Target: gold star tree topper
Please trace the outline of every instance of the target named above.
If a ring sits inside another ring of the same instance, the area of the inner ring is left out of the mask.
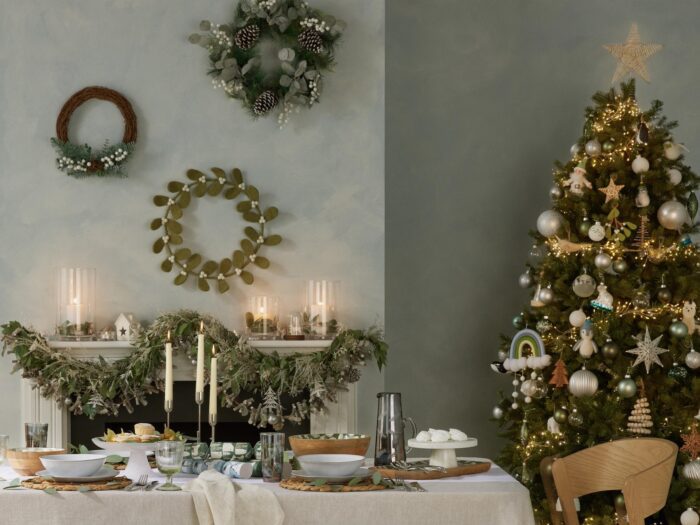
[[[670,350],[661,348],[658,345],[663,336],[662,334],[652,341],[650,335],[648,327],[647,326],[644,337],[640,334],[634,338],[639,345],[634,349],[625,352],[638,356],[632,366],[635,367],[641,363],[644,363],[648,375],[653,364],[654,364],[664,367],[658,355],[668,352]]]
[[[620,191],[626,186],[622,185],[616,185],[612,177],[611,178],[607,187],[599,188],[599,191],[605,194],[606,198],[605,203],[607,203],[613,200],[618,200]]]
[[[624,43],[612,44],[607,44],[603,46],[610,53],[617,58],[618,62],[612,81],[615,84],[629,74],[634,73],[649,83],[650,81],[649,75],[646,64],[646,60],[662,49],[662,45],[655,43],[642,43],[640,37],[637,25],[635,22],[631,27],[626,41]]]

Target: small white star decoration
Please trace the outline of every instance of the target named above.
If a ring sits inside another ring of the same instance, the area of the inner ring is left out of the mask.
[[[636,23],[631,26],[627,39],[624,43],[612,44],[607,44],[603,46],[610,53],[617,58],[618,62],[612,81],[615,84],[629,74],[634,73],[646,81],[650,82],[649,74],[646,65],[646,60],[662,49],[662,45],[655,43],[642,43],[640,37],[637,25]]]
[[[625,351],[625,352],[638,356],[632,366],[635,367],[643,362],[648,374],[653,364],[657,364],[663,368],[663,364],[660,360],[659,355],[670,351],[657,346],[664,335],[660,335],[652,341],[650,335],[648,327],[643,338],[641,334],[635,337],[638,345],[635,349]]]

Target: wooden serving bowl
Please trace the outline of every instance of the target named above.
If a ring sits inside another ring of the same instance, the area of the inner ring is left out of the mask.
[[[30,476],[35,475],[37,471],[45,470],[40,460],[40,457],[48,455],[65,454],[65,449],[53,448],[11,448],[7,450],[7,457],[10,467],[18,474],[22,476]]]
[[[289,443],[296,457],[313,454],[344,454],[359,455],[365,457],[370,443],[370,437],[366,435],[354,434],[336,434],[332,435],[316,434],[305,434],[289,437]]]

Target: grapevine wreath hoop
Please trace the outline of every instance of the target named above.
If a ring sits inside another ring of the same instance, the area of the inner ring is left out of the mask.
[[[56,138],[52,138],[51,142],[59,155],[56,160],[58,169],[74,177],[95,176],[126,176],[123,167],[132,152],[137,138],[137,119],[131,104],[123,95],[113,89],[97,86],[91,86],[78,91],[67,100],[61,109],[56,122]],[[122,141],[118,144],[110,145],[107,141],[99,151],[93,153],[92,148],[87,144],[77,145],[70,142],[68,134],[70,119],[76,109],[84,103],[93,99],[103,100],[113,103],[119,110],[124,120],[124,129]]]
[[[278,120],[281,127],[288,121],[290,113],[301,107],[311,107],[319,101],[323,74],[331,69],[334,63],[334,50],[346,24],[311,7],[303,0],[239,0],[232,25],[220,25],[205,21],[200,23],[200,33],[190,34],[189,41],[208,50],[211,67],[209,71],[214,88],[221,88],[229,98],[239,99],[255,118],[267,115],[276,107],[280,107]]]
[[[153,198],[154,205],[165,208],[164,215],[151,221],[151,230],[163,229],[163,235],[153,243],[153,252],[159,254],[165,250],[167,256],[160,267],[166,273],[176,269],[178,273],[174,280],[174,285],[182,285],[192,276],[196,277],[199,290],[210,291],[210,281],[214,281],[219,292],[224,293],[230,289],[228,279],[233,276],[239,276],[245,284],[252,284],[254,280],[253,274],[247,268],[252,264],[263,269],[269,268],[270,260],[257,254],[263,245],[270,246],[278,245],[282,239],[280,235],[266,235],[266,224],[278,216],[278,209],[272,206],[264,210],[260,204],[259,192],[256,187],[245,183],[241,170],[234,168],[228,175],[223,169],[215,167],[210,169],[215,176],[207,176],[203,172],[193,169],[186,171],[189,182],[171,181],[167,187],[172,196],[158,195]],[[214,197],[221,196],[228,200],[244,197],[236,206],[236,210],[241,213],[244,220],[255,225],[245,227],[244,232],[247,237],[240,241],[240,248],[233,251],[231,258],[225,258],[218,262],[211,260],[204,262],[202,256],[183,246],[183,226],[178,221],[183,215],[183,210],[189,206],[192,196],[200,198],[206,195]]]

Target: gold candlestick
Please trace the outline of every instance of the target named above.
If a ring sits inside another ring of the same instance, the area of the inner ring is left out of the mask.
[[[198,445],[201,441],[201,431],[202,411],[203,397],[203,392],[195,392],[195,400],[198,407],[198,423],[197,432],[196,436]]]

